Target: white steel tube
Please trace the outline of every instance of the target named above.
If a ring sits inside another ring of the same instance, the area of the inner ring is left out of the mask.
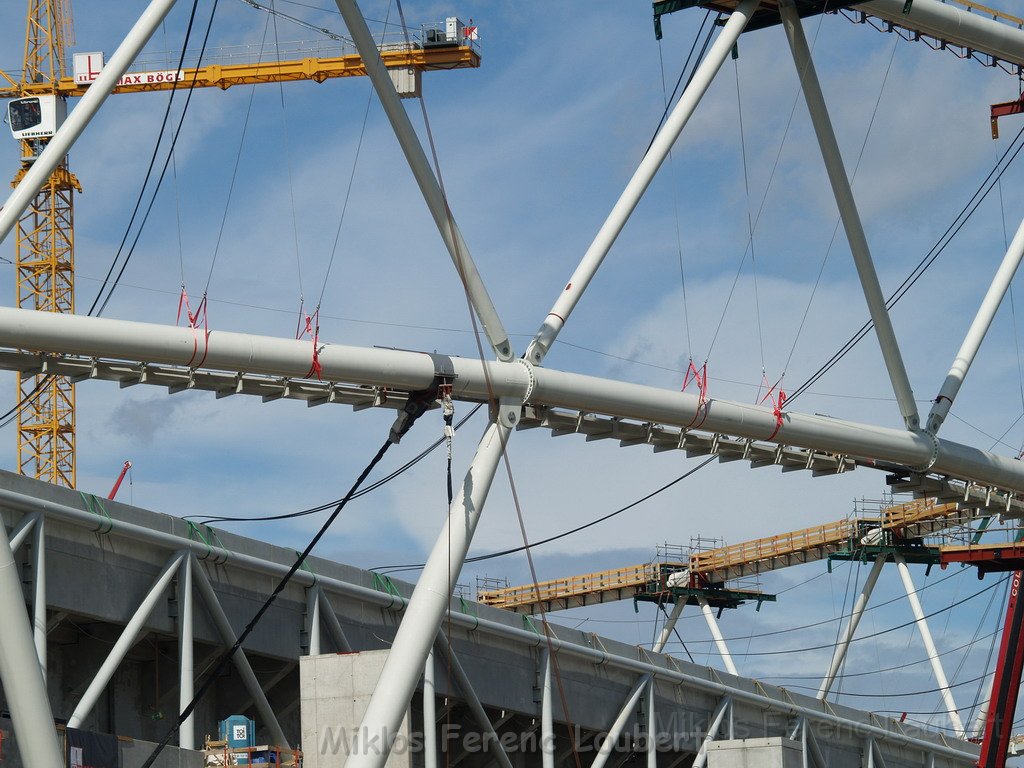
[[[316,588],[307,588],[307,605],[308,639],[309,646],[308,655],[315,656],[321,654],[321,627],[319,594]]]
[[[512,346],[447,202],[442,187],[436,177],[380,55],[378,48],[355,0],[337,0],[337,5],[393,129],[427,205],[489,340],[499,359],[508,361],[514,358]]]
[[[636,708],[642,694],[653,678],[651,674],[647,674],[640,677],[634,684],[626,698],[625,702],[616,717],[604,738],[597,754],[591,764],[591,768],[604,768],[623,730]]]
[[[550,642],[555,651],[595,664],[643,675],[650,674],[673,684],[691,686],[703,692],[729,696],[759,708],[805,718],[834,727],[856,727],[863,733],[886,741],[949,758],[965,764],[976,762],[976,757],[951,744],[939,744],[862,720],[854,720],[825,709],[801,705],[788,696],[771,697],[766,689],[756,692],[690,673],[653,664],[551,636],[548,640],[530,630],[487,619],[475,614],[450,610],[447,615],[453,624],[464,629],[506,639],[528,648],[537,648]],[[326,576],[316,576],[300,569],[293,577],[294,584],[306,586],[318,581],[325,589],[386,611],[402,612],[408,604],[406,598]],[[40,512],[68,523],[88,529],[95,529],[96,517],[83,510],[0,489],[0,500],[5,508],[28,513]],[[184,549],[208,558],[212,553],[205,545],[181,536],[114,519],[109,522],[110,534],[172,550]],[[247,555],[216,550],[219,561],[256,573],[280,577],[288,572],[290,565]]]
[[[179,713],[183,712],[194,697],[195,670],[194,657],[194,606],[192,580],[193,559],[187,552],[179,570],[178,590],[179,624]],[[195,732],[195,711],[184,719],[179,727],[178,740],[180,748],[192,750],[196,749]]]
[[[322,615],[326,620],[328,631],[335,643],[338,650],[342,652],[352,652],[353,648],[350,643],[340,623],[328,597],[318,582],[315,586],[320,598]]]
[[[423,748],[425,768],[438,768],[437,735],[436,696],[434,651],[432,646],[428,653],[424,669],[424,679],[422,704],[423,716]]]
[[[837,644],[828,670],[822,682],[816,695],[818,699],[825,699],[842,665],[871,595],[887,558],[885,554],[881,554],[876,557],[868,576],[856,600],[847,623]]]
[[[647,717],[646,748],[646,762],[647,768],[657,768],[657,756],[658,752],[655,702],[656,692],[656,685],[653,678],[647,687]]]
[[[653,686],[653,677],[650,673],[640,677],[634,684],[626,698],[624,703],[609,730],[592,764],[592,768],[603,768],[607,761],[626,724],[634,711],[645,688]],[[658,653],[662,652],[676,625],[685,604],[685,600],[677,600],[652,648],[653,652]]]
[[[290,747],[277,718],[248,661],[243,649],[239,648],[232,656],[232,660],[261,717],[262,721],[270,731],[275,742],[274,746]],[[224,644],[230,648],[236,642],[237,637],[202,567],[195,563],[193,570],[195,584],[198,588],[208,612]]]
[[[159,601],[164,595],[184,556],[178,553],[168,561],[130,619],[81,698],[68,721],[68,728],[79,728],[90,713],[127,653],[134,645],[147,620]]]
[[[652,647],[653,652],[657,653],[661,653],[670,638],[686,604],[686,599],[677,599],[663,626],[657,639]]]
[[[449,610],[452,590],[457,581],[510,431],[506,426],[492,423],[484,433],[468,471],[451,506],[448,518],[420,576],[363,717],[359,732],[387,748],[358,750],[349,755],[346,768],[382,768],[390,751],[443,616]]]
[[[41,515],[37,514],[25,515],[12,530],[10,536],[10,549],[14,554],[24,542],[29,534],[34,528],[35,523],[40,519]]]
[[[449,671],[462,692],[471,711],[479,726],[483,731],[483,744],[486,745],[487,751],[502,768],[513,768],[511,762],[499,737],[457,656],[453,653],[450,641],[442,630],[437,633],[438,642],[441,646],[449,666]],[[374,692],[380,689],[380,682]]]
[[[964,733],[964,738],[971,736],[979,739],[983,737],[986,722],[991,701],[992,689],[994,681],[994,676],[986,684],[986,693],[982,701],[972,727],[972,734]]]
[[[713,611],[708,602],[703,596],[699,596],[697,599],[707,624],[726,669],[730,674],[738,676],[738,672],[719,627]]]
[[[554,304],[526,351],[525,358],[536,365],[541,363],[619,235],[722,65],[758,5],[759,0],[741,0],[733,11],[707,55],[695,71],[692,79],[656,136],[634,174]]]
[[[919,417],[911,386],[891,322],[852,191],[799,16],[792,0],[780,0],[779,9],[824,162],[885,363],[902,416],[908,429],[915,430],[919,427]]]
[[[64,758],[57,737],[46,689],[46,685],[37,657],[29,624],[25,619],[25,606],[20,579],[5,525],[0,520],[0,617],[4,617],[0,624],[0,680],[10,713],[21,761],[28,768],[51,768],[64,765]]]
[[[851,7],[903,27],[919,31],[935,38],[976,51],[986,53],[1013,64],[1024,65],[1024,31],[1010,24],[993,19],[980,12],[939,0],[914,0],[908,11],[905,0],[871,0]]]
[[[154,32],[174,5],[176,0],[152,0],[95,80],[15,188],[0,211],[0,243],[5,239],[36,195],[62,160]]]
[[[1024,222],[1023,220],[1012,241],[968,331],[929,413],[926,426],[928,432],[935,434],[947,416],[1002,301],[1009,287],[1024,254]]]
[[[732,698],[727,695],[722,698],[712,715],[705,737],[692,764],[691,768],[703,768],[707,763],[708,750],[711,743],[716,739],[726,713],[732,704]]]
[[[636,419],[686,428],[700,412],[702,430],[764,441],[774,433],[771,442],[914,467],[930,467],[932,471],[1024,493],[1024,464],[1015,460],[926,435],[812,415],[786,412],[780,427],[772,408],[715,399],[702,406],[697,395],[541,368],[528,371],[523,363],[488,362],[456,357],[448,358],[456,375],[453,395],[458,399],[487,400],[490,396],[522,398],[530,391],[530,403]],[[309,342],[215,331],[199,335],[200,351],[196,350],[196,336],[191,329],[0,307],[0,345],[39,351],[182,365],[204,358],[204,368],[304,378],[310,369]],[[435,361],[425,353],[326,344],[320,355],[323,379],[414,391],[428,388],[434,380]]]
[[[541,712],[541,742],[542,768],[554,768],[555,764],[554,737],[552,699],[552,663],[550,649],[545,648],[543,659],[543,678]]]
[[[33,628],[34,642],[40,667],[45,681],[47,677],[47,602],[46,567],[45,518],[40,516],[34,527],[33,580]]]
[[[893,555],[896,563],[924,645],[930,661],[936,682],[941,692],[944,703],[955,733],[962,734],[964,727],[951,692],[949,684],[927,623],[926,618],[910,573],[905,560],[898,552]]]

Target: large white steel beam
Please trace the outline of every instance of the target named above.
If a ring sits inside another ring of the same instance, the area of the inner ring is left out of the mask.
[[[992,19],[980,12],[939,0],[914,0],[909,7],[905,0],[873,0],[852,6],[856,10],[860,10],[901,27],[917,31],[934,38],[975,51],[986,53],[1009,63],[1024,65],[1024,31],[1010,24]]]
[[[82,696],[68,721],[68,727],[79,728],[90,713],[118,667],[128,652],[134,645],[147,620],[159,601],[163,597],[183,558],[183,553],[174,556],[167,562],[151,588],[127,623],[121,634]]]
[[[193,699],[195,680],[194,647],[194,596],[192,572],[193,568],[193,558],[187,553],[179,569],[178,588],[179,615],[178,620],[179,638],[179,713],[184,712]],[[193,711],[180,723],[178,731],[178,742],[180,748],[192,750],[196,749],[195,734],[195,712]]]
[[[29,622],[26,618],[21,581],[11,548],[5,525],[0,520],[0,633],[0,680],[12,722],[22,763],[28,768],[52,768],[65,764],[58,740],[41,668],[37,657]]]
[[[837,644],[828,670],[817,692],[817,699],[824,699],[828,694],[842,665],[871,595],[887,558],[886,554],[881,554],[876,557],[868,576],[856,600],[847,623]]]
[[[915,617],[915,621],[930,661],[934,675],[955,733],[959,736],[964,732],[963,724],[957,708],[937,649],[933,639],[913,581],[905,560],[898,552],[893,555],[910,604]]]
[[[261,719],[272,735],[276,746],[290,748],[276,714],[273,710],[242,648],[239,648],[232,656],[232,661],[252,699]],[[193,562],[193,571],[194,583],[198,589],[209,614],[224,644],[229,648],[235,644],[237,637],[223,608],[203,568],[197,563]]]
[[[514,353],[509,339],[446,200],[442,186],[436,178],[410,119],[407,114],[362,14],[355,0],[337,0],[337,5],[393,129],[416,181],[488,338],[499,359],[508,361],[513,359]]]
[[[510,431],[506,426],[492,422],[484,433],[469,469],[451,505],[448,517],[416,585],[357,733],[369,741],[348,756],[347,768],[383,768],[394,742],[444,615],[449,610],[452,588],[457,582]],[[372,748],[370,742],[377,745],[385,748]]]
[[[919,429],[920,421],[916,404],[888,312],[859,214],[827,109],[801,22],[793,0],[779,0],[779,11],[792,52],[797,71],[830,182],[888,373],[906,427],[911,430]]]
[[[32,602],[33,620],[33,635],[39,663],[45,680],[47,676],[47,605],[45,517],[40,516],[34,527],[33,578],[33,598]]]
[[[1024,255],[1024,222],[1022,222],[1015,235],[966,335],[931,409],[926,424],[927,431],[935,435],[947,416],[1005,295]]]
[[[176,0],[152,0],[95,80],[18,184],[0,210],[0,243],[4,240],[39,191],[62,160],[131,64],[174,5]]]
[[[453,398],[486,402],[491,396],[684,428],[700,413],[703,431],[811,449],[965,479],[1024,494],[1024,465],[1019,461],[921,433],[850,422],[824,416],[785,412],[780,427],[772,408],[718,399],[702,404],[697,395],[531,366],[522,360],[509,363],[452,357],[444,360],[455,374]],[[309,342],[216,331],[196,336],[192,329],[0,307],[0,346],[56,353],[188,366],[191,360],[202,358],[207,369],[266,374],[301,379],[310,372]],[[435,355],[390,349],[352,347],[325,343],[320,353],[323,380],[416,391],[430,387],[435,378]]]
[[[741,0],[733,11],[706,57],[696,69],[691,80],[655,138],[640,164],[577,267],[567,282],[525,353],[525,358],[535,364],[540,364],[591,281],[658,171],[757,7],[760,0]]]
[[[717,622],[713,611],[705,597],[699,596],[697,599],[705,620],[714,640],[717,649],[726,669],[730,674],[738,676],[739,674]]]

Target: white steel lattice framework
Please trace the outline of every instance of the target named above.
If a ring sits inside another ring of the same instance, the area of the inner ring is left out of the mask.
[[[435,388],[439,379],[454,382],[453,396],[477,401],[495,397],[499,402],[414,592],[362,722],[361,732],[393,742],[447,610],[450,586],[456,583],[506,443],[527,406],[576,409],[580,413],[643,420],[652,436],[657,429],[674,428],[681,448],[691,436],[687,426],[700,422],[700,431],[751,443],[756,440],[809,451],[808,469],[819,451],[841,467],[849,459],[925,473],[940,473],[1005,494],[1008,509],[1015,495],[1024,494],[1024,468],[1019,462],[938,438],[936,434],[965,377],[1024,250],[1024,224],[1016,235],[922,429],[889,317],[793,0],[778,2],[819,143],[906,430],[884,428],[786,412],[780,425],[770,409],[724,401],[705,401],[694,396],[540,368],[544,358],[750,18],[759,0],[740,0],[525,353],[523,360],[515,360],[512,347],[376,48],[355,0],[336,0],[371,79],[498,360],[486,363],[408,352],[325,345],[319,354],[324,381],[411,391]],[[0,344],[52,354],[87,356],[97,371],[107,357],[139,362],[137,381],[146,381],[148,364],[190,367],[197,357],[192,330],[0,309]],[[36,654],[27,622],[0,623],[0,672],[16,728],[28,768],[56,765],[58,754],[39,666],[25,662]],[[7,235],[174,1],[155,0],[0,211],[0,239]],[[303,342],[214,332],[204,338],[203,369],[236,373],[236,392],[243,392],[243,373],[283,376],[283,389],[309,373],[308,345]],[[22,597],[14,570],[0,560],[0,608],[6,616],[16,614]],[[371,750],[350,755],[350,768],[382,768],[388,754]],[[965,24],[983,38],[990,20],[970,15]],[[935,11],[939,0],[915,0],[911,14]],[[717,732],[730,705],[725,695],[713,730]],[[190,388],[198,372],[189,370],[180,388]],[[1009,41],[1024,53],[1024,31]],[[0,534],[0,558],[9,552],[5,532]],[[794,735],[808,741],[807,728]],[[179,557],[167,569],[181,568]]]

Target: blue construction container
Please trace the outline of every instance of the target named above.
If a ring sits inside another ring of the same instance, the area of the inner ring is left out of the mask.
[[[255,746],[255,721],[242,715],[231,715],[219,723],[220,738],[226,741],[228,749],[250,748]]]

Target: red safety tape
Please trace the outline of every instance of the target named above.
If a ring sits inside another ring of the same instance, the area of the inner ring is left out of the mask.
[[[317,379],[322,381],[322,368],[319,358],[319,345],[318,341],[319,331],[319,306],[311,315],[305,315],[305,327],[298,337],[309,335],[312,340],[312,360],[310,369],[304,378],[309,378],[315,373]]]
[[[195,312],[192,312],[186,290],[183,284],[179,302],[176,320],[176,325],[180,323],[181,314],[184,307],[189,327],[193,330],[194,345],[193,352],[188,363],[188,367],[200,367],[207,357],[209,334],[207,308],[207,297],[205,292]],[[198,339],[197,332],[200,317],[202,318],[204,337],[204,347],[202,356],[197,363],[195,359],[198,352]]]
[[[680,391],[685,391],[690,382],[694,382],[698,390],[698,405],[693,420],[685,427],[688,429],[694,427],[703,409],[704,413],[701,422],[706,418],[707,392],[707,362],[706,360],[699,370],[691,359]]]
[[[782,377],[773,385],[769,385],[767,378],[763,374],[763,383],[768,389],[764,397],[759,401],[759,405],[764,404],[765,400],[770,400],[776,421],[775,427],[767,439],[772,440],[778,433],[783,423],[783,409],[786,399],[786,395],[785,391],[781,389]],[[778,396],[774,394],[776,387],[779,387]]]

